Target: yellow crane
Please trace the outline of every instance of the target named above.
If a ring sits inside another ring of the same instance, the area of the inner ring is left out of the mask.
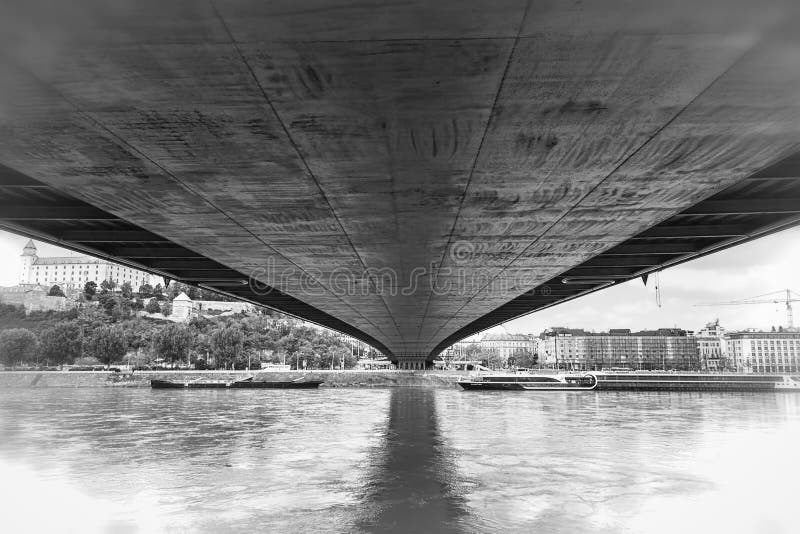
[[[738,305],[761,304],[785,304],[787,319],[787,327],[793,328],[793,315],[792,302],[800,302],[800,295],[788,289],[783,290],[777,291],[744,299],[725,302],[697,304],[694,306],[719,306]]]

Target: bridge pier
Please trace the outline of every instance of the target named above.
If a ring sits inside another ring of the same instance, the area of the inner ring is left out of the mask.
[[[402,353],[397,355],[397,368],[400,370],[425,370],[427,365],[426,360],[426,353]]]

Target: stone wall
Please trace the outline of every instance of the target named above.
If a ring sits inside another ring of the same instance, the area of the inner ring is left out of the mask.
[[[168,319],[178,322],[187,322],[198,316],[231,315],[238,313],[248,313],[254,310],[255,306],[249,303],[245,302],[208,301],[202,300],[191,300],[185,293],[181,293],[179,296],[172,300],[172,313]]]
[[[26,313],[30,313],[33,311],[65,311],[76,306],[75,302],[65,297],[49,296],[44,292],[36,291],[25,292],[23,291],[0,291],[0,302],[24,307]]]
[[[0,388],[61,387],[71,388],[84,387],[149,387],[151,379],[163,379],[181,382],[199,379],[214,380],[232,380],[255,376],[255,380],[293,380],[303,376],[310,380],[323,380],[322,387],[457,387],[456,380],[466,373],[441,372],[357,371],[268,372],[226,371],[137,371],[132,374],[107,372],[75,371],[64,372],[56,371],[41,372],[29,371],[0,371]]]
[[[255,306],[247,302],[206,301],[197,300],[199,301],[192,301],[199,306],[200,313],[208,311],[215,311],[239,313],[250,312],[254,310]]]

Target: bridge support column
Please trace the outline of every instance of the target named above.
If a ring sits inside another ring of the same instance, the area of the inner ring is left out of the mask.
[[[422,370],[426,369],[426,354],[422,353],[402,353],[397,355],[397,368],[400,370]]]

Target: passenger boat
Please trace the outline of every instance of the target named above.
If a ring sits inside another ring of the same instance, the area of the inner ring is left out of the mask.
[[[551,391],[582,390],[602,391],[606,390],[625,391],[707,391],[730,392],[800,392],[800,376],[772,374],[717,373],[698,373],[655,371],[633,372],[588,372],[581,374],[541,375],[528,374],[506,375],[485,375],[459,381],[458,385],[467,390],[547,390]]]
[[[794,392],[792,391],[800,392],[800,376],[793,376],[783,375],[783,382],[775,383],[775,389],[778,391]]]
[[[312,380],[306,380],[302,377],[291,381],[255,381],[252,376],[244,379],[232,381],[210,380],[197,379],[192,381],[178,382],[156,379],[151,380],[151,388],[160,389],[270,389],[313,389],[318,388],[324,381]]]
[[[512,390],[571,391],[592,390],[596,388],[597,382],[594,376],[590,374],[578,375],[551,375],[519,374],[515,375],[489,375],[477,376],[457,382],[464,390]]]

